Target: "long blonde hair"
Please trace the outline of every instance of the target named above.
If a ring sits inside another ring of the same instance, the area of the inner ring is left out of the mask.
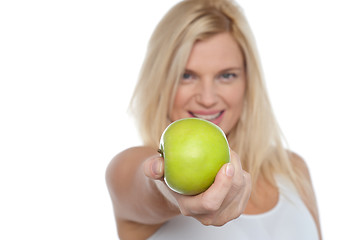
[[[247,75],[246,93],[243,108],[243,112],[238,122],[227,137],[230,143],[230,147],[239,154],[244,169],[250,173],[254,182],[261,176],[274,185],[274,174],[282,174],[288,177],[298,186],[297,182],[301,181],[292,166],[288,153],[283,145],[282,135],[274,116],[267,93],[258,53],[252,32],[241,8],[231,0],[184,0],[173,7],[164,17],[156,28],[149,42],[148,49],[136,88],[132,99],[131,106],[138,122],[139,129],[145,145],[150,146],[157,149],[162,132],[170,122],[168,117],[177,88],[178,82],[183,73],[191,50],[195,41],[203,40],[218,33],[230,32],[239,45],[245,58]]]

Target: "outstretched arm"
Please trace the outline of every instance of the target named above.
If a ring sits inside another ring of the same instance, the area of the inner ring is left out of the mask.
[[[106,180],[112,202],[119,236],[123,239],[144,239],[154,232],[167,220],[175,215],[179,214],[179,210],[168,201],[159,191],[154,180],[145,176],[143,168],[144,161],[150,158],[156,158],[160,155],[153,149],[144,147],[134,147],[126,150],[120,153],[113,158],[108,167],[106,173]]]
[[[224,165],[217,174],[215,181],[208,190],[198,195],[192,196],[186,196],[173,192],[167,187],[163,181],[163,160],[156,151],[150,148],[139,147],[129,149],[116,156],[109,165],[106,176],[108,186],[114,209],[119,236],[123,239],[145,239],[151,235],[165,222],[176,215],[181,214],[195,218],[205,225],[211,225],[220,226],[237,217],[244,211],[251,192],[251,183],[249,174],[242,170],[240,160],[237,154],[232,151],[231,158],[231,163]]]

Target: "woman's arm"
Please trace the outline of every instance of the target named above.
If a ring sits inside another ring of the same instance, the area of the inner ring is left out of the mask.
[[[142,147],[138,147],[129,149],[119,154],[112,160],[107,169],[106,178],[113,205],[117,226],[119,236],[123,239],[145,239],[151,235],[166,221],[178,214],[193,217],[205,225],[213,225],[220,226],[233,219],[238,217],[244,210],[248,201],[251,190],[251,183],[249,174],[242,170],[240,160],[237,154],[231,151],[231,163],[225,164],[219,171],[214,182],[208,190],[198,195],[192,196],[185,196],[172,191],[163,183],[163,160],[156,151],[150,148]]]
[[[106,180],[112,202],[119,236],[123,239],[144,239],[157,230],[165,221],[179,213],[178,208],[170,203],[159,191],[154,180],[145,176],[143,168],[144,161],[150,158],[155,158],[160,155],[153,149],[145,147],[135,147],[126,150],[120,153],[113,158],[108,167],[106,173]]]

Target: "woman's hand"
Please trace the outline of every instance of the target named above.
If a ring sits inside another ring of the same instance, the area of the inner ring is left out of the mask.
[[[242,169],[241,163],[239,157],[235,152],[231,150],[231,159],[230,163],[223,165],[216,176],[214,183],[204,192],[198,195],[192,196],[188,196],[176,193],[167,187],[163,180],[164,166],[163,158],[159,157],[152,157],[145,161],[144,166],[144,171],[145,175],[152,179],[162,181],[156,181],[157,186],[161,193],[172,203],[179,208],[180,212],[184,215],[193,217],[205,225],[221,226],[230,221],[240,216],[244,211],[251,193],[251,182],[250,175]]]

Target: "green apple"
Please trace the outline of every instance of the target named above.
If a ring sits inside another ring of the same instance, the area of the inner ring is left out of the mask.
[[[164,179],[169,188],[176,192],[186,195],[195,195],[207,190],[214,181],[215,177],[222,166],[230,161],[230,153],[227,139],[220,127],[208,121],[197,118],[186,118],[175,121],[168,126],[163,133],[160,142],[160,147],[159,151],[164,159]]]

